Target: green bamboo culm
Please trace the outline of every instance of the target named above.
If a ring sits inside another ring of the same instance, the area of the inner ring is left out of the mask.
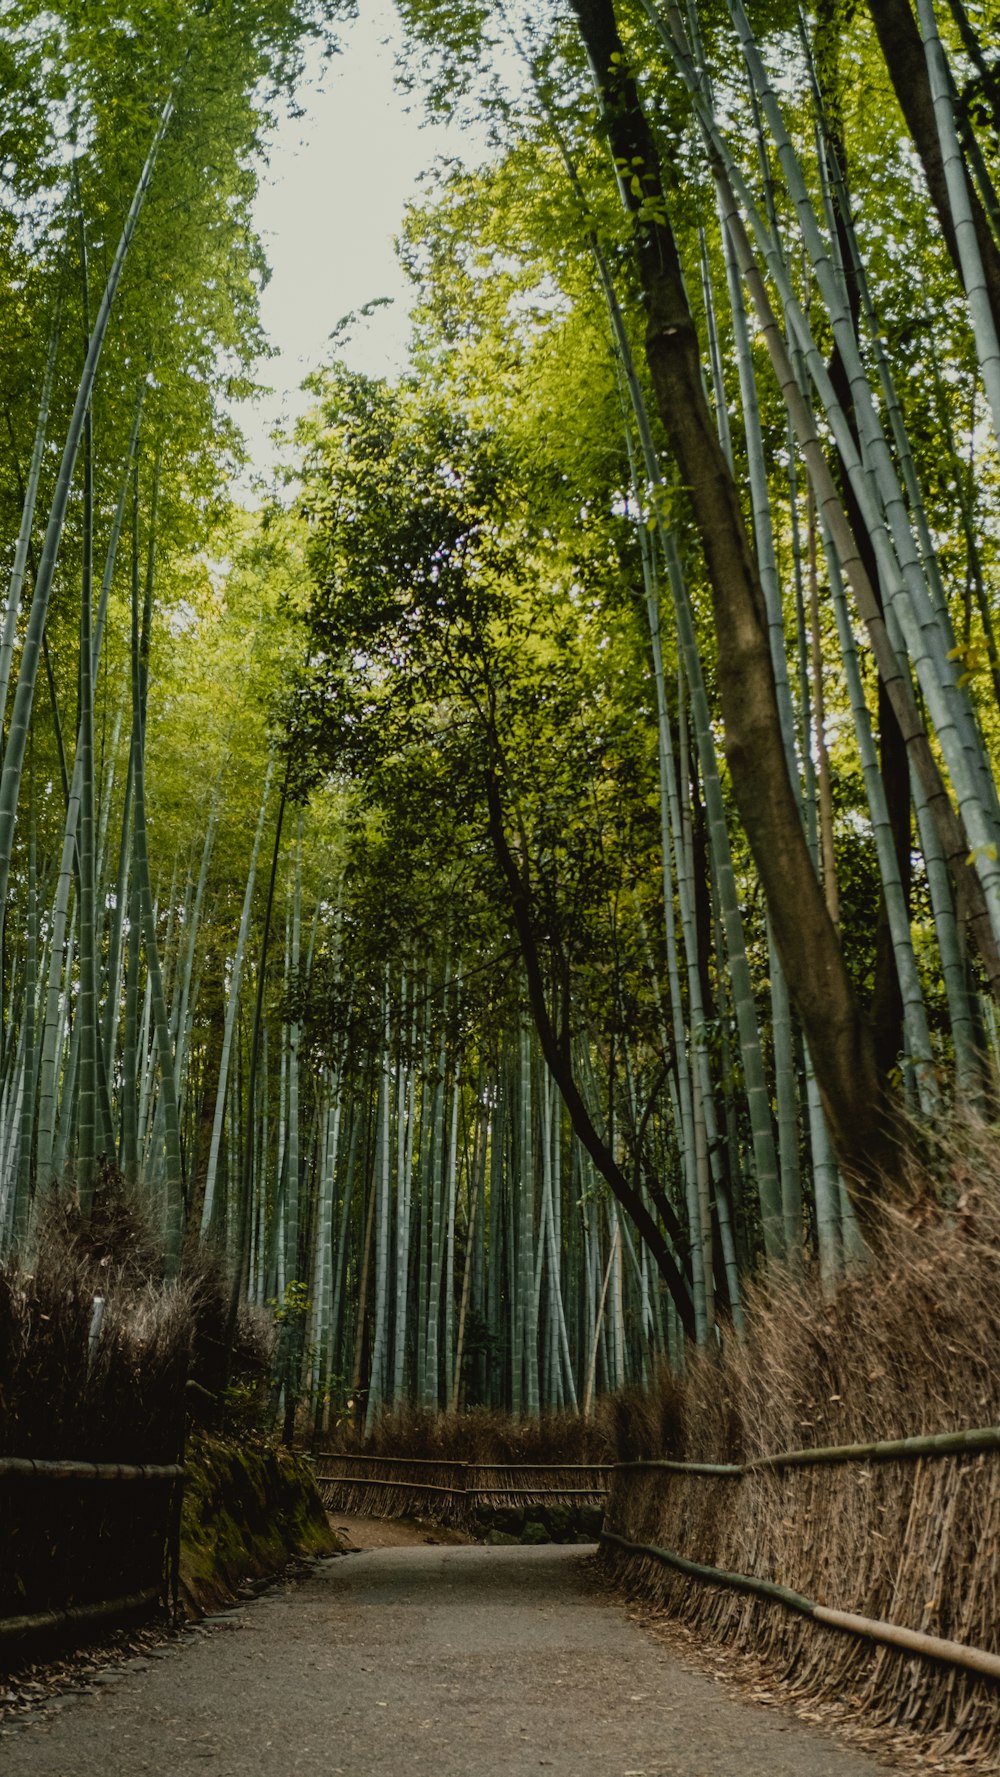
[[[136,470],[133,493],[133,559],[131,617],[132,732],[133,778],[133,868],[143,937],[154,1034],[158,1058],[159,1089],[163,1105],[165,1162],[163,1227],[167,1277],[176,1275],[180,1267],[185,1221],[185,1196],[174,1068],[148,862],[145,789],[145,713],[148,652],[155,565],[159,457],[154,467],[150,505],[147,567],[140,622],[139,547],[139,478]]]
[[[56,304],[50,334],[32,453],[22,506],[21,519],[9,582],[0,649],[0,733],[4,730],[11,668],[25,576],[28,565],[42,459],[47,439],[48,422],[61,328],[62,293],[60,289]]]
[[[0,933],[5,915],[18,802],[39,661],[41,656],[49,599],[55,574],[75,468],[115,298],[154,170],[159,151],[172,119],[180,74],[176,75],[162,110],[147,157],[137,184],[99,304],[65,440],[37,570],[22,649],[0,784]]]
[[[83,549],[79,659],[79,716],[77,746],[79,765],[79,834],[78,857],[79,893],[79,994],[77,1016],[80,1026],[80,1055],[76,1125],[76,1181],[81,1210],[88,1216],[92,1207],[97,1165],[97,1041],[96,918],[94,867],[94,792],[93,607],[94,446],[92,405],[87,408],[83,423]],[[81,201],[79,209],[80,267],[85,348],[89,349],[89,293],[87,241]]]

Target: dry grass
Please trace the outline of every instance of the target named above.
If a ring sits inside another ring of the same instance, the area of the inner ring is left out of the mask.
[[[0,1452],[19,1456],[157,1462],[174,1461],[180,1442],[184,1384],[189,1364],[194,1323],[192,1286],[184,1282],[169,1286],[156,1281],[157,1259],[141,1218],[117,1192],[85,1223],[69,1199],[55,1199],[40,1227],[31,1260],[14,1260],[0,1271]],[[92,1352],[88,1340],[95,1295],[104,1299],[103,1322]]]
[[[139,1208],[129,1199],[115,1173],[104,1174],[91,1218],[85,1222],[69,1193],[53,1196],[40,1220],[29,1254],[0,1267],[0,1456],[162,1465],[178,1461],[190,1397],[185,1387],[189,1374],[215,1393],[224,1378],[229,1287],[215,1264],[194,1258],[176,1283],[162,1280],[162,1255]],[[128,1594],[155,1583],[161,1570],[169,1492],[162,1482],[99,1483],[36,1477],[5,1480],[0,1538],[0,1617]],[[266,1366],[266,1341],[252,1313],[241,1321],[234,1373],[246,1377],[245,1394],[261,1393],[260,1365]],[[95,1296],[103,1299],[103,1316],[96,1341],[89,1339]]]
[[[610,1402],[601,1402],[590,1424],[569,1413],[549,1413],[529,1421],[493,1409],[477,1407],[461,1413],[440,1413],[428,1407],[406,1406],[383,1413],[369,1437],[360,1436],[343,1426],[329,1448],[412,1459],[507,1465],[541,1463],[572,1464],[614,1460],[615,1433],[609,1419]]]
[[[244,1305],[238,1318],[234,1352],[227,1354],[229,1285],[218,1259],[195,1248],[186,1254],[180,1279],[164,1282],[162,1252],[140,1207],[129,1197],[116,1173],[106,1172],[90,1218],[84,1221],[70,1192],[53,1196],[38,1223],[30,1255],[0,1265],[0,1455],[158,1463],[173,1461],[180,1446],[185,1411],[218,1424],[223,1409],[206,1407],[204,1395],[184,1396],[188,1376],[216,1397],[230,1384],[243,1430],[264,1420],[274,1346],[273,1320],[266,1313]],[[91,1352],[88,1336],[96,1296],[104,1302],[100,1334]]]
[[[185,1390],[194,1326],[192,1286],[157,1282],[159,1258],[140,1214],[128,1203],[116,1179],[107,1176],[90,1222],[84,1222],[69,1196],[53,1198],[37,1231],[31,1254],[0,1269],[0,1454],[39,1459],[175,1463],[181,1446]],[[36,1477],[5,1481],[0,1568],[0,1615],[16,1615],[132,1594],[156,1582],[161,1572],[169,1491],[162,1482],[107,1484]],[[91,1346],[89,1334],[96,1295],[105,1303],[99,1335]]]
[[[689,1459],[736,1461],[797,1447],[872,1441],[1000,1423],[1000,1196],[995,1185],[995,1134],[969,1126],[937,1151],[914,1180],[911,1201],[892,1215],[877,1253],[824,1304],[814,1277],[783,1289],[779,1303],[751,1302],[746,1341],[692,1362],[682,1390],[665,1374],[652,1399],[618,1411],[620,1457],[679,1454]],[[807,1468],[730,1480],[627,1473],[616,1476],[609,1505],[608,1525],[631,1540],[662,1544],[700,1562],[771,1578],[824,1603],[1000,1653],[1000,1455]],[[796,1696],[845,1701],[875,1722],[920,1733],[931,1757],[964,1753],[997,1761],[1000,1692],[986,1680],[822,1629],[769,1604],[685,1578],[657,1563],[609,1555],[607,1560],[635,1592],[664,1606],[711,1639],[755,1650]]]

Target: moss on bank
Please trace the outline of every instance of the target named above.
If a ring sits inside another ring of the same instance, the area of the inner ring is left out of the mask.
[[[278,1574],[293,1557],[312,1557],[340,1552],[341,1544],[329,1525],[307,1460],[284,1449],[229,1444],[203,1433],[195,1433],[188,1444],[181,1526],[180,1589],[185,1606],[193,1615],[231,1601],[243,1582]]]

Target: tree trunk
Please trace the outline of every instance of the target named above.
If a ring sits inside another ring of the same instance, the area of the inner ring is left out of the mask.
[[[704,393],[696,329],[686,297],[676,245],[668,220],[657,151],[628,70],[611,0],[572,0],[602,97],[612,152],[618,162],[641,169],[642,194],[626,193],[635,219],[635,248],[647,314],[646,353],[660,414],[687,493],[704,552],[714,608],[719,686],[727,759],[740,816],[765,891],[776,944],[794,1004],[806,1035],[837,1157],[859,1202],[879,1193],[897,1153],[870,1030],[854,993],[805,840],[796,795],[788,774],[770,656],[764,601],[734,481],[720,447]]]
[[[868,0],[868,6],[899,105],[923,166],[925,177],[950,255],[961,277],[960,261],[923,44],[909,0]],[[972,216],[995,326],[1000,334],[1000,251],[971,180],[967,178]]]
[[[511,908],[525,966],[530,1004],[544,1059],[567,1108],[575,1135],[646,1243],[669,1290],[687,1335],[695,1339],[695,1318],[689,1287],[662,1233],[637,1189],[625,1178],[606,1143],[595,1128],[573,1074],[572,1062],[566,1043],[560,1041],[547,1004],[532,915],[530,893],[508,843],[499,782],[492,769],[486,779],[490,839],[510,897]],[[684,1250],[683,1233],[671,1211],[670,1233],[678,1253]]]

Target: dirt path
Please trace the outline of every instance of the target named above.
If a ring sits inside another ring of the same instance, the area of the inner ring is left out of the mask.
[[[323,1563],[308,1577],[277,1589],[214,1625],[206,1636],[119,1673],[94,1694],[72,1701],[2,1743],[3,1777],[137,1777],[141,1772],[226,1777],[524,1777],[544,1771],[555,1777],[874,1777],[878,1767],[808,1728],[734,1700],[710,1680],[679,1665],[591,1581],[580,1549],[391,1546]]]
[[[475,1540],[464,1531],[438,1525],[424,1519],[378,1519],[359,1514],[331,1514],[330,1523],[340,1536],[345,1547],[352,1552],[393,1547],[415,1546],[470,1545]]]

